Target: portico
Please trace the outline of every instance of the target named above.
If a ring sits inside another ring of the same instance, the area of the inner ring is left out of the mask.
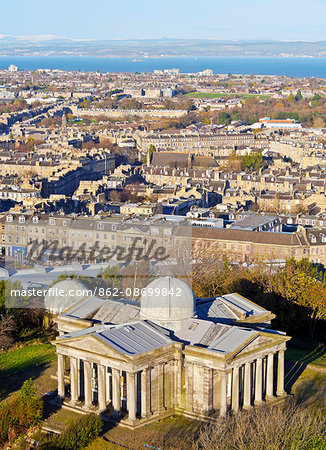
[[[62,335],[54,341],[58,357],[58,394],[64,406],[83,412],[99,412],[105,419],[119,421],[122,425],[133,428],[174,413],[205,420],[212,416],[216,417],[239,411],[284,395],[284,351],[289,337],[275,331],[214,323],[193,317],[183,319],[174,330],[169,316],[164,325],[144,318],[135,322],[118,325],[98,325]],[[70,381],[65,385],[65,369],[69,368]]]

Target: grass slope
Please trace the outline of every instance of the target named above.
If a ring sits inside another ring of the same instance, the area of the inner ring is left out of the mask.
[[[42,343],[40,344],[36,344],[25,346],[21,348],[12,350],[8,352],[0,354],[0,377],[7,377],[15,373],[29,368],[35,366],[48,362],[55,359],[55,350],[54,346],[49,343]]]

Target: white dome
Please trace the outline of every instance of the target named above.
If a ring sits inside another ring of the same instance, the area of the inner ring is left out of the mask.
[[[47,293],[44,299],[44,307],[50,312],[54,314],[59,314],[63,312],[87,296],[87,289],[84,284],[78,281],[69,278],[58,282],[54,285],[49,288]]]
[[[195,300],[193,292],[189,285],[180,279],[170,277],[166,276],[153,281],[145,289],[145,293],[141,298],[141,310],[140,314],[142,319],[146,319],[168,328],[176,330],[181,322],[194,316]]]

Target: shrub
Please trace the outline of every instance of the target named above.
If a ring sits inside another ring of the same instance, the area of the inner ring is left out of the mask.
[[[38,399],[33,381],[30,379],[25,381],[21,389],[18,394],[10,399],[0,407],[0,444],[3,444],[9,440],[11,442],[16,438],[26,432],[28,428],[39,423],[42,417],[42,402]]]
[[[91,414],[84,416],[74,422],[59,436],[49,438],[38,448],[41,450],[76,450],[83,449],[101,433],[102,427],[102,423],[100,417],[94,414]]]
[[[289,450],[306,449],[324,449],[326,444],[326,419],[321,413],[302,406],[297,406],[293,403],[289,403],[281,406],[271,406],[267,405],[247,411],[243,411],[241,414],[228,417],[221,421],[215,424],[207,426],[201,433],[195,448],[207,450],[227,450],[231,449],[246,450],[268,450],[285,449]]]

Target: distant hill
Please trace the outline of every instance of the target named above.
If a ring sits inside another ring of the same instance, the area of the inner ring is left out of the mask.
[[[51,36],[2,36],[0,40],[0,56],[35,56],[58,55],[92,56],[139,57],[184,56],[265,56],[288,57],[292,56],[309,57],[326,57],[326,41],[315,42],[293,41],[230,41],[195,39],[158,39],[136,40],[105,40],[101,41],[91,40],[81,40]]]

